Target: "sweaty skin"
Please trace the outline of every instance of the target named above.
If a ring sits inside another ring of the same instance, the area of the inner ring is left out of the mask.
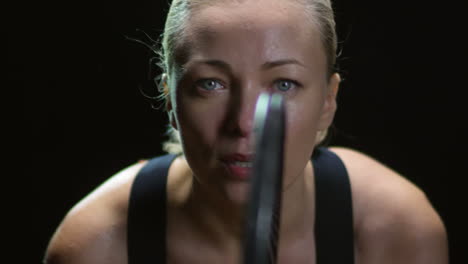
[[[279,92],[285,97],[287,113],[285,148],[284,194],[281,232],[280,236],[283,241],[297,241],[297,237],[307,233],[309,240],[313,240],[313,234],[305,231],[313,220],[313,186],[310,181],[312,172],[309,160],[313,150],[317,131],[326,129],[332,121],[336,107],[335,99],[339,81],[338,74],[328,78],[326,60],[319,33],[305,26],[300,26],[307,16],[294,6],[286,6],[297,12],[294,16],[268,8],[260,15],[256,14],[257,3],[252,6],[234,5],[235,9],[217,6],[201,9],[191,20],[187,31],[192,33],[186,38],[189,57],[183,64],[183,71],[178,82],[176,107],[169,106],[176,114],[174,126],[180,131],[185,155],[195,177],[191,204],[197,204],[197,212],[204,212],[191,216],[203,223],[210,223],[212,236],[231,237],[235,244],[240,239],[245,209],[245,202],[249,186],[248,182],[230,179],[224,169],[223,157],[234,153],[249,154],[253,152],[252,138],[253,118],[256,101],[261,92]],[[304,217],[302,208],[310,208],[306,212],[310,217]]]
[[[315,243],[313,230],[315,213],[313,164],[309,161],[315,143],[315,135],[330,126],[336,110],[336,97],[340,80],[337,74],[329,76],[321,36],[301,7],[286,1],[259,0],[224,2],[218,5],[205,5],[197,9],[191,19],[184,38],[187,56],[182,63],[181,76],[171,76],[168,84],[177,83],[175,102],[168,102],[168,110],[174,111],[175,117],[172,124],[181,134],[185,157],[178,158],[171,166],[168,179],[167,244],[168,263],[240,263],[242,222],[249,182],[228,179],[220,160],[225,154],[253,152],[252,139],[253,112],[257,97],[262,91],[279,92],[286,96],[287,124],[285,148],[285,172],[279,255],[279,263],[315,263]],[[388,263],[441,264],[448,263],[446,233],[443,223],[421,190],[394,171],[363,153],[351,149],[332,147],[333,151],[343,160],[350,176],[353,199],[356,263],[361,264]],[[126,263],[126,222],[129,192],[132,181],[145,162],[140,162],[126,169],[111,178],[81,201],[69,212],[51,240],[46,256],[47,263]]]

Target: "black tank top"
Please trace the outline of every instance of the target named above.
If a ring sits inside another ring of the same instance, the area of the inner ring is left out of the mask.
[[[316,203],[315,235],[317,264],[341,263],[340,264],[354,263],[354,242],[352,200],[349,177],[342,161],[337,155],[325,148],[317,148],[314,152],[312,158],[315,176]],[[175,155],[166,155],[149,160],[136,176],[131,189],[128,212],[127,243],[129,264],[161,264],[166,263],[166,187],[168,170],[170,165],[176,157]]]

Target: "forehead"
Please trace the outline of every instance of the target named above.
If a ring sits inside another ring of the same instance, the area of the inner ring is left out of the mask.
[[[207,18],[209,23],[238,22],[248,27],[253,23],[257,24],[264,23],[269,24],[275,21],[282,20],[292,20],[299,15],[301,20],[306,18],[304,5],[296,1],[276,0],[246,0],[242,1],[224,0],[213,0],[209,1],[203,1],[202,4],[195,4],[192,8],[193,14],[192,19],[194,18],[199,22]]]
[[[206,35],[215,34],[231,29],[241,29],[247,31],[252,31],[271,28],[288,28],[295,31],[308,31],[313,27],[309,17],[304,10],[304,8],[294,1],[275,0],[227,1],[221,1],[206,1],[205,4],[199,5],[193,8],[186,34],[191,35],[198,34],[202,34]]]
[[[230,51],[237,54],[241,48],[242,53],[247,56],[250,51],[254,57],[264,56],[270,57],[274,54],[281,57],[281,53],[294,53],[298,56],[312,55],[304,53],[318,52],[323,53],[321,46],[320,35],[310,15],[304,10],[304,6],[300,5],[293,1],[257,0],[259,1],[217,1],[211,5],[206,4],[194,7],[188,25],[184,33],[185,39],[192,48],[190,53],[219,54],[229,55]]]

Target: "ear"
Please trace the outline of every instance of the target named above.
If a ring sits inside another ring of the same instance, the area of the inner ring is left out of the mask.
[[[166,73],[163,73],[161,77],[160,85],[162,89],[161,89],[165,99],[165,108],[168,114],[169,122],[173,128],[177,130],[177,124],[175,120],[175,114],[172,103],[170,93],[170,89],[168,83],[168,77]]]
[[[337,109],[336,97],[338,92],[341,79],[340,75],[338,73],[334,73],[330,78],[328,83],[325,97],[325,101],[323,105],[321,115],[319,121],[319,125],[318,130],[321,131],[328,129],[332,123]]]
[[[160,92],[161,91],[165,97],[169,95],[168,77],[169,76],[165,73],[163,73],[160,78],[158,86]]]
[[[175,114],[173,110],[172,109],[169,113],[168,111],[169,122],[171,125],[173,129],[178,130],[178,126],[176,121]]]
[[[171,100],[170,98],[167,98],[166,105],[166,110],[168,114],[169,122],[172,127],[177,130],[178,128],[175,116],[174,108],[173,110]]]

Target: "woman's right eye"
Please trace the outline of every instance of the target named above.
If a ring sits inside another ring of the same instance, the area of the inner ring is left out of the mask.
[[[211,91],[221,89],[225,87],[218,81],[214,79],[202,79],[196,82],[196,86],[201,88],[202,89],[207,91]]]

